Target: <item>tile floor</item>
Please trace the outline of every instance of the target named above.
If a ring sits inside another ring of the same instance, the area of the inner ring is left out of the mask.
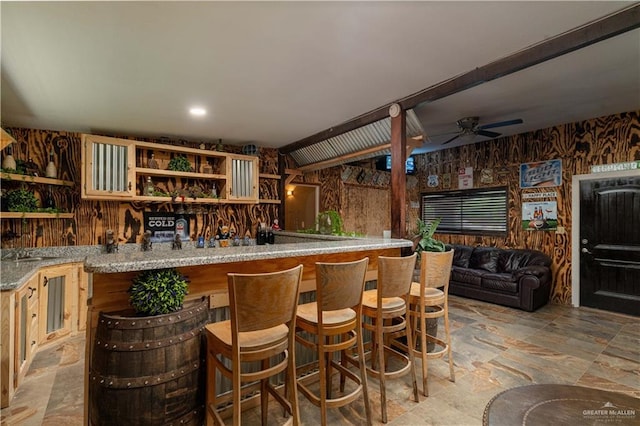
[[[548,305],[532,313],[452,296],[450,300],[456,383],[448,381],[448,364],[442,359],[430,363],[430,394],[428,398],[421,395],[419,403],[412,402],[409,376],[390,382],[387,390],[389,425],[481,425],[484,408],[491,398],[502,391],[516,386],[545,383],[573,384],[625,393],[640,399],[640,322],[638,318],[583,308]],[[2,425],[82,425],[83,411],[84,334],[79,334],[62,343],[41,349],[34,360],[24,383],[16,394],[9,408],[3,409],[0,415]],[[361,400],[348,407],[329,411],[330,424],[363,424],[363,405]],[[318,409],[300,396],[302,422],[306,425],[320,424]],[[374,424],[380,424],[378,381],[369,379]],[[259,412],[252,408],[243,417],[243,425],[259,424]],[[269,417],[275,422],[282,419],[275,403]],[[418,382],[420,387],[420,370],[418,365]]]

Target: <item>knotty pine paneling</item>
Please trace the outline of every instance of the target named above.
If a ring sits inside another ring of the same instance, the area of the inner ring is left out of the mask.
[[[523,247],[541,250],[552,257],[554,281],[552,302],[570,305],[571,295],[571,175],[589,173],[591,165],[640,160],[640,111],[635,111],[568,124],[523,134],[416,156],[417,174],[407,180],[407,207],[406,220],[407,236],[414,228],[420,210],[410,206],[419,200],[422,192],[442,190],[442,174],[450,173],[452,190],[457,188],[457,171],[459,167],[474,166],[474,187],[509,185],[509,215],[510,231],[507,238],[445,235],[438,235],[444,242],[507,247]],[[80,133],[8,128],[17,141],[14,145],[14,157],[26,160],[30,158],[42,171],[47,166],[49,149],[53,151],[60,178],[75,182],[77,187],[66,190],[56,186],[55,199],[74,213],[74,219],[42,219],[25,221],[2,219],[2,233],[11,230],[19,234],[23,225],[25,234],[32,236],[24,245],[31,247],[100,244],[107,229],[117,230],[120,241],[138,242],[142,231],[142,213],[145,208],[171,209],[171,204],[147,206],[136,203],[122,203],[114,201],[89,201],[80,199]],[[559,223],[566,228],[566,235],[549,232],[527,232],[521,229],[521,191],[518,184],[520,163],[561,158],[563,160],[563,185],[556,187]],[[389,197],[378,189],[373,196],[368,188],[355,186],[346,189],[340,178],[340,166],[304,174],[293,182],[321,184],[321,210],[336,210],[342,214],[345,224],[360,223],[364,211],[349,205],[350,199],[367,198],[370,205]],[[278,205],[221,205],[190,217],[191,231],[213,233],[219,220],[235,224],[241,235],[248,229],[255,235],[255,225],[260,221],[271,223],[278,213]],[[275,173],[278,158],[276,150],[260,148],[262,173]],[[484,168],[493,168],[493,184],[480,184],[480,170]],[[439,174],[441,187],[433,189],[426,186],[427,174]],[[381,208],[375,213],[380,221],[390,221],[390,210]],[[364,234],[378,235],[377,225],[365,225]],[[2,247],[8,247],[18,241],[2,238]],[[148,140],[152,142],[188,144],[184,141]],[[295,168],[295,163],[285,156],[286,168]],[[240,147],[224,147],[240,153]],[[373,213],[367,211],[365,217]]]
[[[415,156],[417,171],[416,175],[407,179],[407,205],[406,222],[407,236],[411,236],[420,211],[411,204],[419,201],[421,193],[447,190],[443,186],[443,174],[450,174],[450,190],[458,189],[457,170],[471,165],[474,169],[474,187],[509,186],[509,232],[507,238],[437,234],[439,238],[447,243],[504,247],[520,247],[543,251],[552,258],[553,285],[551,302],[569,305],[571,301],[571,238],[572,232],[571,179],[574,174],[589,174],[591,165],[615,163],[640,160],[640,110],[575,123],[571,123],[527,133]],[[561,186],[553,188],[529,189],[525,192],[545,192],[551,189],[557,193],[557,198],[535,199],[542,201],[557,201],[559,224],[565,228],[565,234],[545,231],[531,232],[522,229],[521,221],[522,191],[519,187],[519,164],[561,158],[563,170],[563,181]],[[331,192],[322,196],[322,209],[335,209],[342,213],[346,231],[356,230],[371,235],[377,235],[379,226],[368,219],[369,214],[386,223],[390,222],[390,209],[367,210],[369,205],[374,205],[389,197],[380,189],[378,194],[372,193],[372,189],[362,185],[341,185],[332,179],[341,167],[322,171],[322,178],[328,178],[329,182],[323,182],[323,189]],[[485,168],[493,168],[493,183],[485,184],[480,183],[480,171]],[[428,174],[437,174],[441,180],[438,188],[427,188]]]

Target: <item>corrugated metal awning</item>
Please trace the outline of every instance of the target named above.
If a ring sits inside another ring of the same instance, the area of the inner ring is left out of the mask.
[[[387,117],[378,121],[348,132],[323,140],[312,145],[295,150],[290,153],[300,168],[310,170],[324,167],[319,164],[317,168],[312,165],[332,160],[330,166],[366,159],[390,153],[390,148],[384,146],[389,144],[391,137],[391,118]],[[406,110],[406,131],[407,139],[424,135],[424,131],[413,110]],[[381,147],[377,151],[375,147]]]

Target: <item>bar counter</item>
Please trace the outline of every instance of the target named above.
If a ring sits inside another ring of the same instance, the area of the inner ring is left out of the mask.
[[[133,279],[140,271],[165,268],[176,268],[189,279],[188,300],[208,296],[212,297],[211,307],[218,305],[216,301],[222,293],[226,293],[227,285],[227,274],[231,272],[252,273],[272,272],[290,268],[302,263],[304,267],[303,276],[303,292],[315,279],[315,263],[349,261],[369,257],[369,269],[371,273],[377,271],[377,259],[378,255],[393,256],[400,256],[402,249],[411,248],[411,242],[403,239],[355,238],[300,234],[288,232],[277,232],[275,245],[255,246],[257,245],[217,248],[194,248],[190,246],[182,250],[171,250],[166,244],[147,252],[120,251],[119,253],[94,255],[86,258],[84,264],[85,271],[90,274],[92,281],[92,297],[89,302],[89,310],[94,312],[98,310],[110,311],[128,308],[128,289]]]
[[[411,241],[399,239],[380,239],[336,237],[277,232],[275,245],[214,248],[194,248],[190,246],[182,250],[169,250],[165,244],[148,252],[129,252],[122,250],[118,253],[86,257],[84,264],[85,271],[89,273],[92,286],[92,295],[88,301],[85,373],[85,420],[90,419],[91,400],[97,398],[91,394],[89,379],[92,370],[94,338],[98,324],[100,312],[110,313],[133,314],[129,306],[129,288],[134,278],[140,271],[165,268],[175,268],[188,279],[188,294],[185,301],[207,298],[209,309],[220,308],[228,305],[227,274],[231,272],[246,273],[258,273],[273,272],[303,265],[301,292],[315,290],[315,262],[341,262],[369,258],[367,280],[376,279],[377,274],[378,256],[401,256],[402,250],[412,247]]]

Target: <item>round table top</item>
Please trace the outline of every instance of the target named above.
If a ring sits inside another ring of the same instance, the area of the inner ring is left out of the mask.
[[[483,426],[497,426],[501,425],[510,426],[518,425],[527,426],[546,426],[550,424],[578,424],[582,425],[612,423],[624,425],[640,424],[640,399],[624,394],[579,386],[550,384],[540,384],[513,388],[496,395],[486,406],[483,417]]]

